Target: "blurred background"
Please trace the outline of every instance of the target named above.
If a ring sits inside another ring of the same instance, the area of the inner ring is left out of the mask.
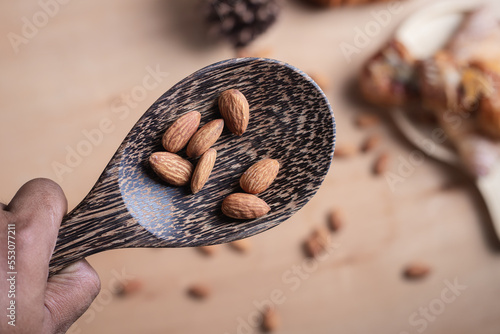
[[[282,0],[279,11],[271,10],[261,25],[270,27],[242,49],[234,47],[246,37],[230,35],[230,40],[206,35],[218,29],[216,19],[207,26],[205,7],[197,0],[112,0],[106,1],[54,0],[1,1],[0,7],[0,106],[1,202],[8,202],[23,183],[35,177],[48,177],[59,183],[66,193],[70,209],[80,202],[90,189],[132,126],[156,99],[182,78],[211,63],[238,56],[259,56],[280,59],[307,72],[322,86],[333,108],[337,125],[338,153],[319,192],[302,210],[278,227],[234,246],[221,245],[208,249],[146,249],[118,250],[94,255],[88,259],[101,276],[102,293],[68,333],[193,333],[222,334],[271,332],[304,334],[349,333],[500,333],[500,253],[486,211],[472,182],[459,171],[424,156],[415,164],[405,164],[416,151],[399,133],[383,111],[362,101],[355,82],[363,63],[387,41],[400,23],[417,10],[438,0],[417,0],[328,7],[314,6],[304,1]],[[359,149],[371,137],[377,138],[366,153]],[[98,130],[103,135],[90,143],[88,135]],[[319,239],[322,246],[317,252],[312,249]],[[395,184],[387,175],[401,176]],[[500,14],[500,5],[490,0],[496,11]],[[272,315],[264,310],[272,305]]]

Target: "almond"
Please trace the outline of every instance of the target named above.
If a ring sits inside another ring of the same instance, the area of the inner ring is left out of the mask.
[[[237,89],[230,89],[221,93],[218,100],[219,109],[221,114],[225,121],[227,126],[231,132],[239,136],[241,136],[246,130],[249,120],[249,105],[247,100],[243,94]]]
[[[430,267],[426,264],[419,262],[415,262],[406,266],[404,270],[404,276],[408,279],[419,279],[423,278],[428,275],[430,271]]]
[[[381,138],[380,135],[376,134],[373,134],[366,138],[366,139],[363,143],[361,148],[362,152],[366,152],[364,153],[371,151],[377,147],[380,143],[381,142]]]
[[[212,256],[217,251],[217,247],[219,247],[215,245],[211,245],[209,246],[200,246],[196,247],[197,250],[203,254],[207,256]]]
[[[380,118],[377,116],[373,114],[361,114],[359,115],[358,115],[355,121],[355,122],[358,127],[363,129],[374,126],[380,123]]]
[[[130,279],[132,280],[127,280],[119,282],[115,287],[115,291],[113,292],[119,296],[125,296],[133,294],[141,290],[143,286],[143,282],[141,280],[137,279]]]
[[[373,171],[376,175],[380,175],[384,174],[387,170],[390,158],[388,153],[381,153],[377,158],[373,166]]]
[[[240,49],[236,50],[237,54],[236,53],[237,58],[245,58],[249,57],[256,58],[272,58],[273,50],[272,48],[267,48],[255,50],[250,50],[247,48],[238,48]]]
[[[228,196],[223,200],[222,207],[222,212],[227,216],[231,218],[240,219],[252,219],[260,217],[266,215],[270,211],[270,207],[268,206],[266,202],[256,196],[251,194],[241,193],[233,193]]]
[[[316,239],[312,238],[309,238],[304,241],[303,248],[304,251],[306,256],[310,258],[314,258],[323,252],[323,248],[321,245]]]
[[[199,125],[201,117],[200,113],[196,111],[191,111],[177,119],[166,131],[163,136],[162,141],[163,146],[168,152],[175,153],[179,151],[186,146],[190,139],[196,131]]]
[[[188,161],[173,153],[165,152],[157,152],[150,155],[149,162],[154,171],[161,179],[174,186],[182,186],[189,183],[193,170],[193,165]]]
[[[277,330],[280,326],[281,321],[279,316],[274,307],[267,307],[263,313],[262,316],[262,330],[265,332],[273,332]]]
[[[197,299],[204,299],[210,296],[211,292],[211,290],[207,285],[201,284],[194,284],[189,287],[187,291],[190,296]]]
[[[214,166],[217,154],[216,149],[211,148],[205,152],[201,157],[198,162],[194,171],[191,180],[191,189],[193,194],[199,192],[203,187],[207,181],[211,173]]]
[[[193,158],[197,157],[201,155],[209,149],[217,140],[220,136],[223,130],[224,124],[224,119],[216,119],[206,124],[197,131],[192,137],[187,147],[186,153],[189,157]]]
[[[328,227],[329,227],[331,231],[337,231],[342,227],[343,223],[343,211],[342,211],[338,209],[333,209],[329,212],[328,219]]]
[[[355,145],[347,143],[343,144],[337,144],[335,145],[334,156],[337,157],[349,157],[353,156],[358,153],[358,149]]]
[[[314,258],[321,254],[326,250],[328,245],[330,241],[330,237],[326,229],[321,227],[314,229],[313,231],[305,241],[303,245],[304,252],[307,257]]]
[[[247,239],[238,239],[240,240],[236,240],[229,243],[229,246],[233,249],[241,253],[246,253],[250,250],[251,246],[250,241]]]
[[[279,169],[280,165],[278,161],[274,159],[264,159],[259,161],[247,169],[243,174],[240,179],[240,185],[243,190],[248,193],[255,194],[261,193],[267,189],[277,176]]]

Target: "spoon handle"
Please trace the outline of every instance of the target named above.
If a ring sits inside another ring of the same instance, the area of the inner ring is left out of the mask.
[[[119,248],[138,247],[145,238],[150,238],[151,234],[144,230],[129,213],[123,201],[118,184],[112,171],[104,172],[94,187],[82,202],[73,210],[65,216],[60,228],[56,245],[49,266],[49,277],[56,273],[73,262],[102,251]]]

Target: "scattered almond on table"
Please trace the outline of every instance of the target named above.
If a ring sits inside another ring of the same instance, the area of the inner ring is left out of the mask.
[[[229,243],[229,246],[234,250],[241,253],[248,253],[251,248],[251,244],[249,240],[247,239],[238,239],[240,240],[236,240]]]
[[[404,269],[403,273],[405,278],[414,280],[417,279],[421,279],[425,277],[429,274],[431,270],[429,266],[427,264],[420,262],[415,262],[407,265]]]
[[[381,140],[381,136],[378,134],[371,134],[366,138],[361,147],[361,151],[365,153],[369,152],[373,150],[378,146],[380,145]]]
[[[305,241],[303,245],[304,252],[307,257],[314,258],[323,253],[326,249],[330,240],[330,237],[328,233],[325,228],[319,227],[313,230],[313,231]]]
[[[344,143],[342,144],[336,144],[335,147],[334,153],[334,157],[340,157],[342,158],[347,157],[351,157],[358,153],[358,147],[352,144],[348,143]]]
[[[265,332],[273,332],[280,328],[281,322],[279,315],[274,307],[269,307],[263,312],[262,317],[262,330]]]
[[[344,217],[343,211],[339,209],[333,209],[329,212],[328,217],[328,226],[331,231],[335,232],[339,230],[343,225]]]
[[[143,288],[143,284],[142,280],[138,279],[129,279],[131,280],[119,281],[115,287],[115,294],[122,297],[131,295],[139,291]]]
[[[356,126],[362,129],[368,128],[379,124],[380,122],[380,118],[376,115],[363,113],[365,114],[360,114],[356,117],[355,122]]]
[[[199,283],[190,286],[187,291],[188,295],[195,299],[204,299],[208,298],[211,294],[211,290],[207,285]]]
[[[212,245],[208,246],[200,246],[196,247],[197,250],[203,254],[207,256],[211,256],[215,254],[217,250],[218,245]]]
[[[373,166],[373,173],[376,175],[381,175],[385,173],[387,171],[390,157],[389,154],[384,152],[379,155],[376,159]]]

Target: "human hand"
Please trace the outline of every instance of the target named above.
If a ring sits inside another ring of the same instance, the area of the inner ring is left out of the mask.
[[[76,262],[48,279],[48,266],[56,241],[61,221],[67,209],[67,203],[64,193],[58,185],[48,179],[35,179],[22,186],[8,205],[0,204],[0,311],[0,333],[8,334],[13,333],[65,333],[74,322],[85,312],[100,291],[100,280],[93,268],[84,260]]]

